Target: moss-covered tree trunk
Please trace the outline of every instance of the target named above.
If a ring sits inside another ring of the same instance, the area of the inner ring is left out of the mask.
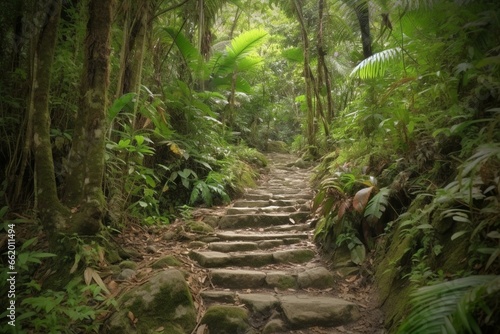
[[[87,32],[84,49],[84,65],[81,79],[79,109],[77,113],[72,146],[68,160],[68,174],[66,180],[63,202],[70,208],[73,213],[71,230],[80,234],[94,234],[99,231],[101,220],[105,210],[105,201],[102,189],[103,176],[105,167],[105,141],[107,126],[107,94],[109,83],[109,71],[110,39],[113,5],[114,0],[90,0],[88,4],[88,15]]]
[[[57,192],[50,136],[50,112],[49,107],[50,79],[57,37],[57,30],[61,8],[61,0],[45,0],[41,5],[43,20],[33,52],[32,89],[28,112],[32,114],[33,144],[33,151],[35,162],[35,183],[36,206],[44,229],[51,235],[53,231],[66,229],[66,224],[69,211],[60,203]]]

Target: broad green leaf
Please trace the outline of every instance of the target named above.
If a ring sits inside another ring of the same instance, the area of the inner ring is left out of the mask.
[[[356,66],[352,71],[350,75],[352,77],[358,75],[362,79],[368,79],[372,78],[381,77],[385,74],[386,69],[401,55],[401,49],[398,47],[389,49],[373,54],[370,58],[365,59]]]
[[[366,255],[366,251],[364,245],[355,245],[351,250],[351,259],[354,263],[358,265],[362,263],[365,259]]]
[[[121,110],[125,108],[134,98],[135,97],[135,93],[128,93],[123,95],[114,101],[108,112],[108,119],[110,123],[111,123]]]

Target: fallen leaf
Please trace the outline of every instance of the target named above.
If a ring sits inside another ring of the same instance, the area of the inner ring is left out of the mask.
[[[161,332],[165,329],[164,328],[163,326],[159,327],[154,331],[157,332]]]

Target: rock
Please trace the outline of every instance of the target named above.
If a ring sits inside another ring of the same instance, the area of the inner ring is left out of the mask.
[[[218,252],[210,252],[192,251],[188,254],[193,260],[197,261],[199,265],[207,268],[218,267],[224,266],[228,264],[231,258],[229,254]]]
[[[275,308],[279,305],[279,301],[276,297],[270,294],[238,294],[239,300],[247,306],[253,312],[264,314],[269,314],[271,310]]]
[[[209,244],[208,248],[211,250],[221,252],[231,252],[242,251],[257,250],[258,248],[256,243],[254,242],[214,242]]]
[[[188,248],[202,248],[206,246],[206,242],[200,241],[193,241],[188,244]]]
[[[117,278],[118,281],[126,281],[131,279],[135,277],[136,275],[136,271],[127,268],[121,271]]]
[[[288,273],[281,271],[275,271],[273,272],[268,272],[266,278],[266,283],[268,286],[284,290],[297,287],[297,282],[295,277]]]
[[[339,326],[357,320],[360,316],[359,310],[356,304],[335,298],[304,295],[287,295],[279,297],[282,309],[287,319],[293,328],[303,328],[311,326]]]
[[[210,332],[216,334],[225,334],[246,333],[250,328],[248,320],[248,314],[246,310],[242,308],[234,306],[227,306],[217,305],[209,307],[201,320],[201,324],[206,324]]]
[[[279,240],[279,239],[277,240],[268,240],[260,241],[258,244],[258,248],[263,249],[268,249],[277,247],[284,244],[283,240]]]
[[[263,286],[265,281],[266,275],[264,272],[248,270],[242,270],[234,269],[236,270],[226,269],[217,269],[210,271],[211,279],[212,283],[216,286],[221,286],[227,288],[238,288],[242,289],[251,288],[258,288]]]
[[[130,269],[135,270],[137,267],[137,263],[133,261],[126,260],[121,262],[120,261],[119,267],[123,269]]]
[[[310,260],[315,256],[315,252],[309,249],[293,249],[289,250],[279,251],[273,253],[273,256],[276,262],[281,263],[291,262],[292,263],[302,263],[306,262]]]
[[[186,230],[191,232],[205,234],[212,233],[214,230],[214,228],[208,224],[201,221],[191,221],[187,223],[186,224]]]
[[[291,239],[295,240],[300,239],[308,239],[309,235],[306,233],[249,233],[229,231],[224,231],[226,232],[221,232],[217,233],[217,237],[218,237],[222,240],[235,240],[254,241],[276,239],[281,239],[285,241]]]
[[[286,330],[286,326],[284,322],[280,319],[272,319],[265,325],[262,331],[263,334],[271,334],[281,332],[285,332]]]
[[[104,327],[104,333],[111,334],[154,333],[157,328],[164,327],[163,333],[175,334],[190,333],[196,326],[196,312],[190,292],[185,280],[180,271],[173,269],[169,269],[161,272],[151,278],[146,283],[136,287],[124,294],[118,301],[117,311],[106,323]],[[131,318],[136,319],[135,328],[131,325]]]
[[[157,248],[153,245],[148,245],[145,249],[147,253],[152,254],[156,253],[157,252]]]
[[[172,231],[168,231],[164,233],[162,239],[166,241],[171,241],[176,239],[177,237],[177,233]]]
[[[334,280],[332,273],[327,269],[323,267],[317,267],[305,271],[298,274],[297,280],[299,287],[303,289],[306,288],[324,289],[329,288],[333,286]]]
[[[167,255],[167,256],[161,258],[156,261],[152,264],[152,268],[155,269],[159,269],[169,267],[176,267],[181,265],[182,264],[178,259],[171,255]]]
[[[201,294],[202,297],[205,301],[208,300],[212,302],[227,303],[234,303],[236,295],[236,293],[231,291],[202,291]]]

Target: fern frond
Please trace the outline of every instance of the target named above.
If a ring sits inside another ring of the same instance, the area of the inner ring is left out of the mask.
[[[241,61],[251,53],[252,51],[263,43],[268,34],[267,32],[261,29],[254,29],[243,33],[231,41],[231,46],[226,48],[226,55],[219,59],[217,74],[218,76],[233,72],[235,68],[239,66]]]
[[[200,53],[182,33],[170,27],[163,28],[170,36],[180,52],[186,63],[195,73],[198,73],[201,69],[203,65],[203,58]]]
[[[397,47],[396,48],[388,49],[375,54],[359,63],[352,71],[350,75],[351,77],[357,75],[362,79],[367,79],[371,78],[380,77],[384,75],[386,70],[392,62],[401,56],[401,48]]]
[[[366,206],[364,214],[365,217],[374,217],[379,220],[380,218],[385,211],[388,204],[388,200],[390,192],[389,188],[384,187],[380,189],[380,191],[370,200]]]
[[[477,304],[484,300],[486,296],[497,294],[500,289],[500,277],[491,275],[493,276],[471,276],[420,288],[411,295],[413,307],[411,312],[403,324],[398,330],[398,333],[427,334],[455,333],[458,332],[477,333],[478,326],[471,314]]]

